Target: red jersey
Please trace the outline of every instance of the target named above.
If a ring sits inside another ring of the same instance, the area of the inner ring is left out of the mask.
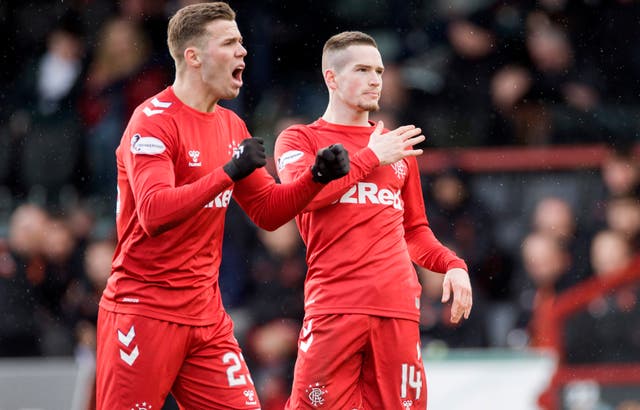
[[[217,281],[221,255],[225,212],[232,196],[256,224],[266,229],[274,229],[294,217],[323,186],[312,181],[310,169],[292,184],[278,185],[264,168],[257,169],[250,175],[234,184],[221,167],[230,160],[242,140],[250,136],[244,122],[232,111],[219,106],[211,113],[200,112],[182,103],[169,87],[143,103],[135,110],[116,151],[118,175],[117,230],[118,242],[112,265],[112,272],[99,305],[109,311],[136,314],[189,325],[209,325],[215,323],[216,312],[223,308]]]
[[[313,163],[317,150],[321,147],[341,142],[351,155],[351,169],[348,175],[330,183],[323,189],[296,219],[307,250],[308,271],[305,283],[305,311],[307,316],[318,314],[355,313],[400,318],[418,321],[421,289],[412,261],[433,271],[444,272],[457,266],[466,270],[466,264],[436,239],[428,224],[423,199],[418,166],[415,157],[409,157],[388,166],[379,166],[378,157],[366,146],[375,126],[351,126],[332,124],[320,119],[307,126],[293,126],[284,131],[277,139],[275,149],[278,173],[283,182],[292,181]]]

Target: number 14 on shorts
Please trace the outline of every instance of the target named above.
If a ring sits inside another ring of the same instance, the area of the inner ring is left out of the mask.
[[[408,394],[407,390],[410,388],[415,389],[415,400],[419,400],[422,386],[421,374],[419,370],[416,371],[415,365],[410,365],[404,362],[402,365],[401,393],[401,398],[407,398]]]

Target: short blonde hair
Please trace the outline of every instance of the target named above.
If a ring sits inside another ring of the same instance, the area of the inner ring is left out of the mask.
[[[365,33],[358,31],[345,31],[333,36],[326,41],[323,48],[322,59],[322,67],[323,71],[328,68],[329,62],[329,56],[337,52],[344,50],[350,46],[355,45],[366,45],[378,48],[377,44],[373,37]]]
[[[234,21],[236,14],[226,2],[213,2],[211,3],[202,3],[190,5],[180,9],[176,13],[169,21],[167,35],[167,40],[169,51],[176,64],[182,61],[184,50],[188,47],[190,42],[196,41],[205,34],[207,24],[215,20],[220,19]]]

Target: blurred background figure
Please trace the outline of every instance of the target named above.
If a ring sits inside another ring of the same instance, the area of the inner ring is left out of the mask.
[[[293,220],[272,232],[259,229],[257,233],[259,244],[251,257],[252,263],[250,269],[253,286],[248,297],[251,314],[251,323],[246,336],[246,352],[248,364],[252,369],[263,407],[269,410],[282,409],[289,396],[297,350],[298,333],[301,327],[304,314],[304,280],[306,269],[304,248],[298,230]]]
[[[473,196],[469,186],[469,175],[459,169],[448,168],[430,178],[426,178],[425,200],[430,226],[441,242],[455,250],[457,254],[467,262],[474,290],[474,322],[485,314],[476,312],[486,309],[493,319],[485,321],[487,328],[475,337],[468,339],[471,345],[480,341],[480,345],[487,343],[496,346],[504,346],[506,342],[506,335],[513,321],[513,306],[509,303],[511,283],[512,264],[511,259],[497,244],[494,237],[495,228],[493,218],[484,205]]]
[[[611,230],[605,230],[597,233],[591,241],[590,257],[591,267],[595,275],[600,277],[608,275],[615,274],[630,264],[635,253],[628,240],[622,233]]]
[[[569,201],[556,196],[546,196],[539,200],[534,209],[532,218],[531,227],[532,231],[548,234],[553,237],[562,242],[572,256],[571,269],[571,275],[565,279],[567,286],[569,286],[579,282],[590,275],[590,270],[588,253],[590,236],[578,222],[578,217]]]
[[[418,266],[417,270],[423,290],[420,302],[421,315],[420,324],[421,342],[429,353],[432,349],[436,353],[451,348],[480,348],[489,346],[486,324],[487,318],[485,303],[482,294],[474,293],[474,313],[468,319],[457,324],[450,321],[451,315],[451,304],[441,304],[444,275],[426,269]]]
[[[11,92],[11,104],[7,127],[2,127],[1,137],[5,142],[4,150],[9,155],[4,165],[9,167],[6,182],[17,199],[29,197],[50,206],[63,206],[74,199],[74,192],[70,188],[81,189],[83,184],[81,175],[83,151],[82,130],[79,123],[76,102],[84,74],[86,49],[85,49],[83,24],[77,15],[70,13],[62,18],[46,36],[46,48],[26,64],[24,73],[15,83]]]
[[[602,230],[594,236],[591,246],[591,263],[595,278],[573,289],[565,298],[579,300],[581,295],[595,289],[600,291],[591,293],[584,303],[584,308],[571,315],[567,322],[564,349],[568,363],[629,362],[640,362],[640,356],[637,352],[640,347],[638,327],[640,323],[640,310],[638,304],[640,293],[640,279],[630,283],[621,280],[629,276],[628,268],[636,254],[624,233],[612,230]],[[617,282],[623,283],[608,292],[606,284]]]
[[[568,282],[571,282],[570,273],[572,257],[565,244],[556,237],[547,232],[533,232],[526,237],[522,245],[522,261],[525,274],[524,282],[519,289],[518,296],[520,312],[519,326],[525,326],[527,338],[523,339],[523,333],[512,331],[510,343],[515,347],[522,347],[523,343],[533,347],[542,348],[553,348],[552,341],[548,335],[550,322],[549,318],[552,313],[555,298],[571,286]]]
[[[590,220],[586,221],[588,228],[594,230],[604,229],[607,225],[606,217],[607,203],[609,199],[621,197],[633,197],[640,198],[640,169],[633,148],[633,144],[630,140],[614,141],[607,148],[607,152],[600,165],[600,173],[602,180],[602,187],[590,209]]]
[[[136,21],[122,17],[114,17],[104,23],[100,30],[97,41],[97,46],[89,64],[86,78],[83,85],[79,105],[81,117],[86,128],[86,138],[88,161],[91,175],[90,192],[99,199],[96,205],[111,209],[111,204],[115,201],[116,171],[114,153],[119,143],[121,133],[136,106],[149,96],[155,94],[169,84],[169,65],[162,65],[152,59],[152,50],[148,35]]]
[[[43,246],[45,239],[43,228],[48,222],[48,216],[45,210],[36,205],[26,204],[17,208],[13,213],[9,221],[8,237],[3,247],[2,259],[3,270],[0,279],[0,302],[3,314],[0,319],[0,356],[39,356],[42,352],[41,341],[41,323],[37,320],[36,313],[38,299],[35,290],[45,279],[45,264],[43,256]]]
[[[638,250],[640,245],[640,199],[634,196],[611,197],[607,202],[606,209],[606,225],[613,230],[622,234],[631,245],[634,250]]]

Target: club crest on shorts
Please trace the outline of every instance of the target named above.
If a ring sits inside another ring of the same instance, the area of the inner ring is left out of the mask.
[[[324,397],[328,392],[324,385],[320,385],[320,383],[316,382],[315,385],[310,385],[306,390],[307,395],[310,402],[314,407],[319,407],[321,406],[326,402]]]
[[[405,400],[401,402],[405,410],[410,410],[413,404],[413,401],[411,400]]]

